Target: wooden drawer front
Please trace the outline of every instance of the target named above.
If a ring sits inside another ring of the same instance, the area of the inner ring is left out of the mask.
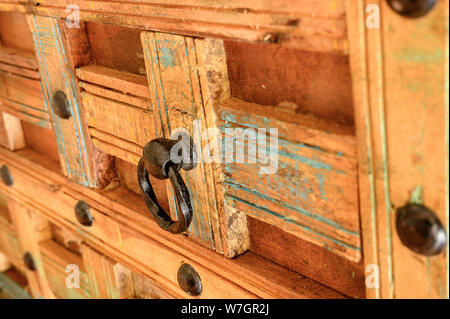
[[[95,145],[105,152],[132,163],[136,165],[142,155],[142,149],[148,142],[157,137],[155,131],[155,121],[151,105],[148,85],[146,77],[119,71],[100,66],[92,65],[77,69],[77,76],[81,81],[79,86],[85,90],[81,94],[90,134]]]
[[[68,299],[86,299],[91,298],[91,296],[88,278],[85,270],[82,258],[76,254],[69,251],[62,246],[51,240],[40,243],[39,248],[41,253],[44,271],[51,289],[57,298]],[[67,285],[67,281],[71,282],[69,275],[76,274],[67,267],[71,265],[76,265],[79,270],[79,288],[75,287],[71,287]]]
[[[217,110],[219,127],[222,139],[222,154],[229,151],[235,160],[227,163],[226,158],[222,168],[225,199],[230,211],[238,210],[327,249],[354,262],[359,262],[361,258],[357,184],[357,165],[355,140],[351,130],[344,128],[334,128],[329,124],[325,131],[325,124],[310,117],[300,117],[274,108],[272,113],[268,107],[231,100],[220,104]],[[255,128],[266,129],[264,149],[258,148],[258,152],[263,151],[268,157],[271,153],[278,159],[262,164],[249,161],[249,153],[253,152],[257,156],[256,150],[258,143],[256,134],[243,137],[245,130],[256,133]],[[277,129],[277,143],[270,150],[270,131],[273,127]],[[242,133],[233,136],[226,132],[230,129],[242,129]],[[237,152],[238,148],[245,149],[244,158]],[[281,114],[278,118],[266,114]]]

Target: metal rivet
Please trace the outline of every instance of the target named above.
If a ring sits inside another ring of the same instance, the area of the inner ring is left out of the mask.
[[[181,288],[187,293],[193,296],[197,296],[201,294],[202,290],[202,286],[201,279],[199,275],[191,265],[184,263],[180,267],[177,276],[178,282]]]
[[[423,16],[429,12],[436,4],[437,0],[387,0],[390,7],[396,12],[401,15],[405,17],[412,18],[417,18]]]
[[[23,259],[25,264],[26,268],[32,271],[35,271],[36,269],[35,263],[33,258],[30,252],[26,252],[24,255]]]
[[[4,184],[8,186],[12,186],[13,184],[13,179],[10,172],[9,168],[5,165],[2,165],[0,169],[0,173],[1,179]]]
[[[409,204],[398,209],[396,216],[396,226],[397,232],[402,243],[411,250],[419,254],[429,256],[436,255],[443,251],[447,243],[447,239],[446,232],[441,222],[434,212],[422,205],[416,204]]]
[[[71,112],[71,108],[65,93],[61,91],[56,91],[53,96],[52,103],[52,108],[57,115],[61,118],[64,119],[68,119],[72,116]]]
[[[89,205],[85,202],[81,200],[76,204],[75,209],[75,215],[79,223],[85,226],[91,226],[93,223],[93,218],[91,214]]]

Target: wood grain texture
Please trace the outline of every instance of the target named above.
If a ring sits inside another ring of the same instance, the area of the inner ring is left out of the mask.
[[[201,138],[207,128],[214,128],[214,116],[213,105],[223,99],[229,98],[230,94],[226,65],[225,51],[221,40],[205,39],[196,39],[182,36],[159,33],[143,32],[142,37],[144,54],[145,58],[155,120],[155,136],[169,138],[181,130],[189,133],[199,151],[203,150],[209,138],[205,140]],[[248,246],[245,221],[240,224],[235,231],[229,232],[226,222],[226,214],[223,202],[223,198],[217,197],[217,187],[214,165],[199,160],[194,170],[188,172],[182,171],[181,174],[190,192],[194,213],[194,217],[188,232],[190,237],[198,240],[212,249],[232,257],[246,250]],[[172,216],[176,218],[176,205],[174,196],[169,185],[168,189]]]
[[[93,298],[102,299],[126,299],[134,297],[134,290],[132,272],[122,265],[114,261],[88,246],[84,244],[81,250],[84,262],[89,279],[90,287]]]
[[[354,118],[351,75],[348,56],[329,53],[304,51],[281,47],[275,44],[265,43],[249,43],[233,41],[224,41],[232,96],[241,100],[262,105],[269,105],[276,106],[286,101],[297,104],[297,111],[307,114],[311,114],[331,122],[352,126]]]
[[[0,186],[0,190],[13,197],[28,207],[32,207],[52,222],[77,232],[85,238],[93,248],[102,252],[131,270],[146,276],[170,295],[179,298],[191,297],[181,291],[176,280],[176,273],[181,262],[186,262],[193,265],[202,278],[203,288],[202,298],[255,298],[340,298],[344,296],[316,282],[249,252],[232,260],[219,255],[183,236],[174,236],[159,228],[149,216],[144,203],[134,194],[121,188],[104,192],[98,192],[67,180],[55,170],[55,165],[36,153],[26,150],[13,153],[0,148],[0,165],[7,164],[10,168],[15,179],[14,187]],[[95,221],[94,226],[81,229],[73,214],[73,206],[80,197],[91,206]],[[41,196],[51,196],[55,201],[43,203],[35,200],[36,192]]]
[[[434,211],[448,231],[448,28],[448,0],[438,1],[435,8],[425,16],[418,19],[405,19],[390,9],[385,1],[348,0],[347,11],[350,45],[350,57],[354,83],[355,121],[358,142],[360,203],[366,265],[378,265],[380,272],[380,288],[367,288],[366,295],[370,298],[448,298],[448,249],[438,256],[428,257],[417,255],[401,244],[395,229],[395,217],[396,209],[408,203],[414,191],[419,192],[422,203]],[[381,21],[380,28],[365,28],[365,10],[367,4],[376,4],[380,7]]]
[[[281,45],[305,50],[335,52],[345,54],[347,50],[345,15],[345,0],[314,1],[302,0],[253,1],[244,4],[238,0],[222,1],[218,0],[206,1],[195,1],[159,0],[157,1],[119,1],[112,3],[108,1],[79,1],[80,15],[81,20],[126,26],[140,29],[175,33],[193,36],[200,36],[242,40],[256,42],[275,42]],[[0,9],[13,11],[34,13],[40,15],[65,18],[72,13],[66,10],[66,6],[73,3],[67,0],[41,0],[37,7],[33,1],[24,3],[19,1],[1,0]]]
[[[48,111],[57,138],[61,162],[64,174],[85,186],[101,188],[107,186],[114,175],[112,171],[112,159],[108,156],[99,152],[94,148],[87,132],[80,104],[79,90],[74,73],[75,67],[81,63],[88,63],[92,57],[85,54],[88,44],[83,28],[73,29],[66,28],[65,23],[59,23],[57,19],[27,15],[27,21],[33,35],[36,49],[36,54],[40,68],[46,107]],[[53,94],[59,90],[65,93],[71,108],[71,118],[65,120],[58,117],[51,108]]]
[[[43,267],[50,286],[56,298],[65,299],[88,299],[92,298],[89,283],[89,279],[84,266],[82,257],[67,250],[52,240],[47,240],[40,243],[39,247],[42,258]],[[67,280],[72,273],[67,271],[69,265],[76,265],[79,270],[79,287],[74,286],[69,288],[67,285]]]
[[[297,236],[329,250],[354,262],[359,262],[361,258],[356,170],[357,166],[355,141],[351,128],[335,125],[307,116],[267,106],[262,106],[231,99],[218,105],[216,111],[218,120],[217,124],[222,135],[222,156],[226,151],[231,153],[233,161],[224,158],[222,162],[223,185],[227,204],[240,212],[264,221]],[[277,129],[277,144],[269,147],[269,131],[272,127]],[[260,153],[277,158],[276,163],[262,162]],[[259,146],[261,136],[257,136],[256,129],[266,129],[263,133],[264,144]],[[229,129],[247,130],[236,135],[230,135]],[[262,169],[269,167],[274,168],[269,174],[261,173]],[[252,160],[250,154],[258,152],[258,157]],[[242,154],[236,150],[243,149]]]
[[[24,270],[31,290],[31,294],[36,298],[53,298],[53,294],[48,283],[43,267],[42,258],[39,248],[39,242],[50,238],[50,233],[46,225],[41,223],[39,216],[36,216],[34,211],[32,211],[15,200],[9,197],[8,202],[8,208],[11,214],[12,220],[16,231],[21,253],[20,254],[21,267],[19,268]],[[36,270],[32,271],[25,267],[23,257],[26,252],[30,253],[36,266]]]
[[[0,111],[0,145],[12,151],[20,149],[25,147],[25,141],[21,121],[17,118],[13,116],[8,113],[4,113]]]
[[[251,251],[323,284],[340,292],[352,298],[361,299],[365,298],[365,280],[364,265],[362,260],[358,263],[352,262],[325,249],[284,231],[279,228],[258,220],[248,215],[247,218],[251,243],[250,248]]]
[[[154,133],[155,118],[151,104],[148,83],[146,77],[95,65],[89,65],[77,69],[77,76],[81,80],[80,87],[84,89],[81,95],[86,114],[88,129],[94,143],[100,150],[137,165],[142,153],[143,146],[156,137]]]
[[[47,108],[44,102],[44,98],[41,84],[35,57],[30,52],[7,47],[0,47],[0,109],[18,118],[43,127],[52,128]]]

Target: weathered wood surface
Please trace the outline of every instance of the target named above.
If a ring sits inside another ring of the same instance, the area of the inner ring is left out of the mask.
[[[224,191],[227,204],[240,211],[325,248],[354,262],[358,262],[361,258],[357,187],[357,165],[355,139],[351,128],[336,126],[329,123],[281,109],[241,102],[232,99],[219,104],[217,110],[218,126],[222,135],[222,156],[226,157],[228,151],[232,156],[233,162],[224,158],[222,166]],[[277,128],[276,145],[271,145],[269,133],[270,128]],[[232,136],[226,130],[239,129],[248,130]],[[265,143],[260,145],[259,129],[266,129],[262,136]],[[261,160],[261,154],[267,156],[265,164]],[[268,159],[270,155],[277,159],[273,161]],[[237,151],[238,147],[244,150],[242,154]]]
[[[363,231],[365,262],[366,266],[378,265],[380,273],[379,288],[369,287],[366,292],[368,298],[448,298],[449,250],[431,258],[418,255],[401,244],[395,228],[395,217],[396,209],[405,205],[414,197],[436,213],[447,230],[449,226],[448,159],[449,104],[448,87],[448,18],[449,0],[438,1],[435,8],[425,16],[417,19],[405,19],[390,9],[385,1],[347,0],[347,11],[350,45],[350,56],[354,83],[355,117],[358,144],[361,221]],[[377,4],[380,9],[380,28],[365,28],[367,4]]]
[[[24,270],[31,290],[31,294],[36,298],[53,298],[53,294],[47,281],[44,270],[41,256],[39,248],[39,242],[50,238],[50,234],[48,226],[35,212],[24,206],[14,199],[10,198],[8,200],[8,208],[11,215],[14,227],[15,227],[20,248],[21,254],[21,265],[20,269]],[[35,271],[30,270],[24,266],[23,256],[27,252],[31,253],[36,269]]]
[[[229,98],[230,94],[226,65],[226,59],[222,41],[210,39],[196,39],[189,37],[159,33],[145,32],[141,34],[153,109],[156,124],[154,134],[158,137],[170,138],[182,129],[190,135],[196,145],[199,157],[209,140],[208,133],[203,133],[206,129],[215,127],[213,105],[223,99]],[[194,213],[193,220],[189,229],[189,236],[198,240],[212,249],[231,257],[241,253],[248,248],[248,244],[245,221],[235,225],[236,229],[229,231],[223,198],[218,190],[221,186],[217,184],[214,163],[210,164],[200,159],[194,169],[188,172],[182,171],[181,174],[190,192]],[[168,187],[172,216],[176,218],[176,206],[175,199],[170,186]]]
[[[12,151],[20,149],[25,147],[25,143],[24,136],[20,119],[17,118],[7,113],[0,111],[0,145]]]
[[[5,163],[9,166],[15,180],[13,187],[0,186],[1,191],[18,200],[23,204],[34,209],[54,223],[68,228],[82,235],[91,246],[130,269],[144,275],[172,296],[182,298],[190,297],[183,292],[178,285],[176,275],[181,262],[192,264],[202,278],[203,287],[202,298],[341,298],[343,295],[287,269],[249,252],[232,260],[219,255],[183,236],[174,236],[159,228],[148,215],[145,205],[138,196],[121,188],[101,193],[69,181],[55,171],[54,164],[43,157],[28,150],[23,150],[13,153],[0,148],[0,165]],[[95,221],[92,227],[80,227],[73,213],[73,207],[80,197],[89,204]],[[51,197],[54,201],[42,203],[34,198]]]
[[[365,279],[364,264],[362,260],[358,263],[352,262],[345,258],[329,252],[326,248],[320,247],[306,240],[304,240],[279,228],[258,220],[249,215],[247,218],[250,236],[250,250],[255,253],[288,268],[338,291],[352,298],[361,299],[365,298]]]
[[[47,108],[44,102],[44,98],[38,69],[36,59],[33,54],[26,51],[21,51],[17,49],[0,46],[0,110],[7,112],[16,117],[34,124],[48,128],[52,127],[49,117]]]
[[[126,299],[134,297],[134,290],[132,272],[121,264],[114,261],[88,246],[83,243],[81,251],[83,257],[83,261],[88,275],[92,297],[100,299]]]
[[[338,0],[316,1],[302,0],[252,1],[247,3],[237,0],[222,1],[218,0],[205,1],[185,0],[187,1],[167,0],[147,1],[77,1],[80,20],[91,21],[132,27],[140,29],[175,33],[193,36],[215,37],[256,42],[274,42],[286,46],[305,50],[347,53],[346,25],[345,20],[345,0]],[[2,0],[0,4],[0,9],[13,11],[34,13],[40,15],[65,18],[74,16],[73,7],[66,7],[75,3],[65,0],[45,0],[24,2],[20,1]]]
[[[156,119],[153,114],[148,85],[146,77],[94,65],[89,65],[77,69],[77,76],[81,80],[80,85],[84,90],[81,94],[86,114],[88,129],[94,144],[100,149],[119,158],[130,162],[136,165],[142,155],[142,150],[146,143],[157,137],[154,129]]]
[[[36,52],[43,85],[44,101],[56,134],[60,155],[60,160],[65,175],[85,186],[101,188],[107,186],[114,175],[112,171],[112,159],[107,155],[100,152],[94,148],[88,136],[81,106],[79,94],[79,90],[74,72],[77,65],[90,62],[91,57],[85,53],[89,45],[83,29],[67,29],[65,23],[60,22],[56,19],[31,15],[27,15],[27,20],[35,42]],[[70,105],[72,116],[66,120],[58,117],[51,107],[53,95],[58,90],[64,92]]]
[[[88,299],[92,298],[89,283],[89,279],[81,257],[67,250],[50,239],[40,243],[39,247],[42,258],[43,267],[46,277],[55,297],[63,299]],[[75,286],[71,287],[67,285],[67,281],[71,279],[69,276],[74,273],[66,271],[68,266],[74,267],[73,265],[77,266],[79,270],[79,287]]]

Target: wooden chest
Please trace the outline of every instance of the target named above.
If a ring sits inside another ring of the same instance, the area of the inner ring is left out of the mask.
[[[0,1],[0,266],[2,282],[15,278],[22,297],[75,298],[448,298],[448,149],[448,51],[448,0],[299,0],[253,1],[225,0],[69,1]]]

